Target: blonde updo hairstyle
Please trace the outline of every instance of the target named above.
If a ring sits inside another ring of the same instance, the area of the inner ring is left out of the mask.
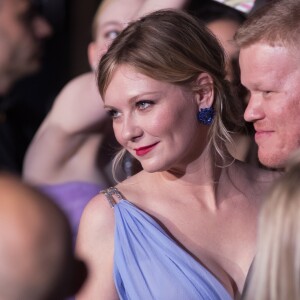
[[[210,75],[213,81],[214,93],[214,101],[213,105],[215,112],[214,119],[209,131],[208,143],[215,154],[224,163],[228,162],[228,153],[224,144],[231,141],[230,131],[239,127],[242,123],[242,113],[238,107],[232,105],[229,85],[226,79],[224,50],[215,37],[201,21],[183,11],[171,10],[160,10],[129,24],[114,41],[107,52],[102,58],[99,65],[97,78],[100,94],[105,100],[105,93],[115,71],[120,65],[128,65],[134,68],[138,72],[156,80],[173,84],[196,91],[206,88],[196,82],[198,77],[202,72]],[[121,154],[117,155],[115,162],[120,161],[120,157],[125,153],[123,148]]]

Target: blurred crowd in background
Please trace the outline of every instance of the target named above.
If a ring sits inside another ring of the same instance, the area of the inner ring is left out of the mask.
[[[71,79],[76,76],[89,70],[89,66],[86,53],[87,46],[91,39],[91,26],[93,17],[99,3],[99,1],[93,0],[86,1],[74,0],[32,0],[33,5],[29,12],[24,16],[20,16],[20,18],[25,18],[24,22],[29,22],[34,15],[38,14],[42,16],[47,24],[46,32],[40,34],[39,38],[40,49],[36,59],[40,61],[40,66],[34,68],[36,70],[30,70],[31,66],[27,66],[29,70],[15,82],[11,89],[5,93],[0,93],[0,162],[1,168],[21,174],[24,155],[27,148],[34,134],[49,110],[55,98],[63,86]],[[24,51],[24,45],[21,51]]]

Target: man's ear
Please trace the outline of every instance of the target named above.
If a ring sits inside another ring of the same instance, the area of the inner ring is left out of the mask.
[[[211,76],[209,74],[205,73],[201,73],[196,80],[195,95],[195,99],[200,111],[200,108],[208,108],[212,106],[214,101],[214,89],[213,80]]]

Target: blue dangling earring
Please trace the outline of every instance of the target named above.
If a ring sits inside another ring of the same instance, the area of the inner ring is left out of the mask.
[[[213,121],[214,115],[214,111],[213,107],[208,107],[210,108],[201,108],[199,112],[197,114],[197,118],[199,122],[205,125],[211,125]]]

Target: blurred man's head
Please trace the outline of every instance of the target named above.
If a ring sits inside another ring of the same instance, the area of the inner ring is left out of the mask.
[[[240,28],[237,33],[236,40],[240,48],[240,56],[241,82],[249,90],[249,101],[244,116],[245,120],[253,123],[256,131],[255,138],[258,148],[258,157],[262,164],[272,168],[283,168],[290,154],[300,147],[300,62],[300,0],[274,0],[254,12]]]
[[[0,174],[0,300],[17,300],[22,299],[27,300],[58,300],[63,299],[70,291],[74,259],[72,252],[72,245],[70,228],[66,218],[62,212],[52,203],[52,201],[17,179],[6,174]]]
[[[0,96],[6,93],[15,81],[24,76],[32,73],[38,70],[40,66],[40,46],[41,40],[47,37],[51,34],[52,30],[46,19],[39,15],[35,5],[32,4],[31,0],[0,0]]]

